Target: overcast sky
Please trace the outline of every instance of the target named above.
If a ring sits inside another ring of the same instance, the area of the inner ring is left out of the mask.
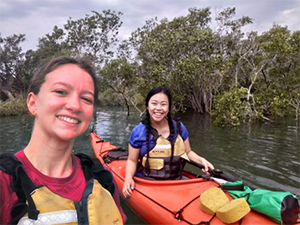
[[[188,15],[188,9],[193,7],[200,8],[211,7],[213,13],[220,9],[228,7],[236,7],[236,17],[248,16],[254,20],[254,24],[246,29],[262,32],[267,31],[271,28],[273,23],[281,25],[286,25],[291,31],[300,30],[300,0],[0,0],[0,32],[2,37],[7,37],[16,34],[26,34],[26,40],[23,45],[23,50],[31,49],[35,49],[39,39],[48,33],[52,33],[53,28],[56,24],[61,29],[70,17],[74,20],[84,18],[86,14],[92,15],[92,11],[102,12],[109,9],[118,12],[124,13],[120,18],[123,23],[119,33],[121,39],[125,39],[129,37],[131,33],[145,24],[145,21],[156,17],[160,20],[164,18],[171,20],[175,17],[184,16]]]

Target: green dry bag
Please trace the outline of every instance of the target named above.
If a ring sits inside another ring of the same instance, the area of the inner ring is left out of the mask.
[[[250,208],[256,211],[266,215],[276,222],[286,224],[286,225],[295,224],[299,218],[300,207],[298,199],[292,193],[288,192],[277,191],[273,191],[261,189],[256,189],[252,190],[249,186],[244,185],[242,181],[237,181],[235,182],[229,182],[221,184],[221,188],[228,191],[230,195],[234,198],[240,198],[242,197],[246,199],[248,203]]]

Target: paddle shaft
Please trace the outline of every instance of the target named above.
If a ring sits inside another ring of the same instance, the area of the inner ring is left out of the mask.
[[[220,178],[230,182],[234,182],[238,180],[237,179],[231,176],[224,174],[223,171],[222,171],[218,169],[209,169],[208,171],[210,175],[211,176],[216,178]],[[191,161],[186,160],[186,162],[201,169],[204,169],[204,166],[201,164]],[[244,183],[245,185],[249,187],[253,190],[257,188],[255,188],[250,186]]]

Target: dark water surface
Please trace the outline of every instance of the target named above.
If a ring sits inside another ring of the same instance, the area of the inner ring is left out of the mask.
[[[209,117],[204,116],[191,112],[178,115],[188,129],[191,146],[193,150],[210,161],[217,168],[221,170],[225,173],[243,181],[248,184],[255,187],[278,191],[289,191],[300,196],[300,132],[299,123],[292,118],[282,120],[272,123],[244,125],[238,128],[221,128],[212,125]],[[127,148],[128,142],[128,137],[132,129],[139,121],[139,113],[131,113],[130,117],[127,117],[127,113],[120,108],[101,108],[97,113],[96,118],[87,132],[77,139],[74,148],[74,152],[84,152],[88,154],[93,154],[90,144],[89,132],[93,130],[105,140],[122,147]],[[0,147],[1,153],[9,151],[16,152],[25,147],[29,140],[33,123],[33,118],[29,116],[23,116],[19,117],[12,117],[0,118]],[[141,224],[142,221],[124,205],[124,209],[127,214],[129,219],[128,224]],[[197,169],[189,166],[188,169],[197,172]]]

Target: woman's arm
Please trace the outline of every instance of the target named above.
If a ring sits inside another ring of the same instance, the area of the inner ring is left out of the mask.
[[[208,173],[208,169],[214,169],[214,166],[208,161],[204,158],[198,155],[193,151],[192,150],[190,145],[189,138],[187,138],[184,142],[185,146],[185,150],[188,157],[191,161],[201,164],[204,166],[203,172]]]
[[[126,171],[125,180],[123,188],[123,195],[126,197],[130,197],[132,194],[132,190],[134,189],[134,185],[135,183],[133,179],[133,177],[136,171],[137,167],[138,159],[139,159],[140,149],[134,148],[129,144],[128,149],[129,154],[128,157],[126,165]]]

